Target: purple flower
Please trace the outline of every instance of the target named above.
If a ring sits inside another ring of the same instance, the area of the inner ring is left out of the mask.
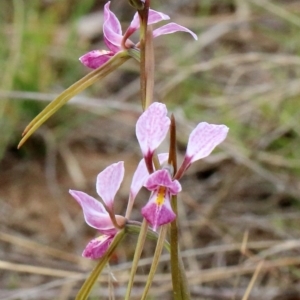
[[[145,218],[152,226],[154,231],[158,226],[172,222],[176,217],[176,216],[171,207],[171,195],[177,195],[181,191],[181,187],[180,183],[176,180],[173,181],[170,174],[168,170],[164,169],[159,170],[150,175],[145,183],[145,187],[152,192],[152,193],[148,202],[142,209],[142,214]]]
[[[176,217],[171,207],[170,200],[171,195],[177,195],[181,190],[181,186],[177,179],[180,179],[192,163],[200,159],[208,156],[214,149],[218,145],[226,138],[228,131],[228,127],[224,125],[219,125],[209,124],[205,122],[199,123],[191,133],[189,137],[186,153],[181,166],[173,178],[168,168],[158,170],[147,176],[147,169],[153,169],[152,160],[154,152],[165,137],[169,129],[170,121],[167,115],[167,110],[165,105],[161,103],[153,103],[139,118],[136,125],[136,133],[144,158],[141,162],[137,170],[139,170],[139,177],[143,178],[145,187],[152,192],[149,200],[142,210],[142,214],[155,230],[159,226],[173,221]],[[168,157],[164,154],[159,157],[160,163],[166,161]]]
[[[99,67],[109,60],[113,56],[124,49],[138,47],[138,44],[135,44],[127,38],[131,35],[140,27],[140,23],[138,13],[135,14],[131,23],[123,36],[122,32],[121,25],[118,19],[114,13],[110,11],[110,1],[104,7],[104,16],[103,31],[104,39],[105,43],[109,50],[94,50],[83,55],[79,59],[84,65],[90,68],[95,69]],[[153,31],[153,38],[161,35],[170,34],[179,31],[188,32],[197,40],[197,35],[185,27],[182,26],[175,23],[169,23]],[[149,9],[148,24],[154,24],[161,21],[170,19],[168,15]]]
[[[108,248],[118,231],[115,227],[112,221],[109,213],[114,214],[113,204],[116,193],[119,188],[124,176],[124,162],[119,162],[109,166],[97,175],[96,188],[98,194],[102,199],[105,205],[101,203],[94,198],[85,193],[80,191],[70,190],[69,192],[82,208],[85,220],[88,225],[98,230],[102,235],[90,241],[86,247],[82,255],[85,257],[93,259],[101,258]],[[126,220],[123,216],[115,215],[115,220],[120,227],[124,226]]]

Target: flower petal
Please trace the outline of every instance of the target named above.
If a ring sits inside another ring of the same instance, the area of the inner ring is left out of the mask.
[[[114,236],[115,235],[103,235],[90,241],[86,247],[82,254],[83,257],[86,257],[92,259],[97,259],[102,257],[105,253],[113,240]]]
[[[169,20],[170,18],[169,16],[163,13],[151,9],[149,10],[148,21],[148,25],[154,24],[161,21],[165,20]],[[129,26],[128,30],[133,33],[134,32],[140,27],[140,22],[138,13],[135,13],[135,14],[132,21]]]
[[[169,23],[153,31],[153,38],[157,37],[157,36],[169,34],[180,31],[187,32],[191,34],[196,41],[198,38],[196,34],[187,28],[180,25],[176,23]]]
[[[99,230],[100,232],[108,234],[115,233],[116,231],[107,212],[102,204],[98,201],[84,192],[72,190],[69,190],[69,192],[75,200],[79,203],[82,208],[85,220],[88,225],[94,228]]]
[[[147,221],[153,228],[155,231],[157,227],[171,222],[176,218],[176,216],[171,207],[170,200],[170,196],[166,190],[162,190],[157,192],[153,192],[148,202],[142,209],[142,214]]]
[[[185,159],[188,159],[190,163],[208,156],[214,149],[218,145],[223,142],[227,135],[229,128],[224,125],[220,125],[210,124],[203,122],[198,124],[196,128],[192,131],[189,137]]]
[[[176,180],[173,181],[170,174],[168,170],[164,169],[162,169],[154,172],[155,173],[150,174],[144,185],[148,190],[153,191],[162,186],[167,188],[169,193],[173,195],[174,195],[178,194],[181,190],[181,184]]]
[[[103,200],[107,206],[112,212],[113,210],[113,204],[116,193],[118,190],[120,186],[124,176],[124,162],[121,161],[119,162],[111,165],[98,174],[96,184],[96,189],[98,194]]]
[[[85,54],[79,58],[82,64],[92,69],[95,69],[99,67],[108,61],[114,54],[113,52],[104,50],[94,50]]]
[[[131,196],[130,199],[134,200],[136,196],[146,181],[149,176],[149,173],[146,166],[145,161],[143,158],[139,163],[137,168],[133,176],[130,191]],[[162,164],[167,161],[169,153],[160,153],[162,154],[158,154],[158,158],[161,165]]]
[[[123,36],[122,35],[122,31],[120,23],[118,19],[114,13],[109,10],[110,2],[108,2],[104,7],[104,19],[103,28],[104,40],[108,48],[114,53],[116,53],[121,50],[121,44]]]
[[[140,145],[142,152],[145,157],[151,156],[156,148],[158,147],[165,137],[169,129],[170,124],[170,120],[167,116],[167,109],[165,105],[161,103],[155,102],[148,107],[148,108],[139,118],[136,125],[136,135]]]

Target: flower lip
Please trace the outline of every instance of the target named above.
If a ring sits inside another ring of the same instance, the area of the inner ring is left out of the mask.
[[[93,50],[89,52],[80,57],[79,59],[82,64],[88,67],[93,69],[97,69],[100,65],[102,65],[108,61],[114,54],[113,52],[105,50]]]
[[[102,257],[103,256],[113,240],[115,235],[103,235],[90,241],[87,245],[82,254],[82,256],[87,258],[94,259],[98,259]]]
[[[161,189],[159,188],[152,193],[149,200],[146,205],[142,209],[142,214],[147,221],[153,228],[155,231],[157,227],[171,222],[176,218],[176,216],[171,207],[170,200],[170,194],[168,189]],[[164,195],[160,195],[160,193],[164,193]]]

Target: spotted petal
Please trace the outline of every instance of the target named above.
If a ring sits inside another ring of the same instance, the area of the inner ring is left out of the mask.
[[[120,187],[122,181],[124,176],[124,162],[120,161],[122,162],[115,163],[109,166],[100,173],[98,174],[96,184],[96,189],[98,194],[103,200],[109,209],[113,212],[113,204],[116,193]]]
[[[154,150],[158,147],[165,137],[169,129],[170,124],[170,120],[167,114],[167,109],[165,105],[161,103],[155,102],[148,107],[148,108],[139,118],[136,125],[136,135],[140,145],[144,157],[152,156]]]
[[[207,157],[214,149],[218,145],[223,142],[227,135],[229,128],[224,125],[220,125],[210,124],[203,122],[198,124],[196,128],[192,131],[189,137],[185,158],[191,163],[197,160]]]

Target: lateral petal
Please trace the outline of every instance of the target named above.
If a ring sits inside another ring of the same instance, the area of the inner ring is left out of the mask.
[[[121,44],[123,36],[122,37],[122,32],[121,25],[118,19],[114,13],[109,10],[110,2],[108,2],[104,7],[104,19],[103,28],[104,40],[108,48],[114,53],[115,53],[121,50]]]
[[[176,23],[169,23],[167,24],[162,26],[153,31],[153,38],[157,37],[158,36],[169,34],[181,31],[183,32],[187,32],[191,34],[196,41],[198,38],[196,34],[187,28]]]
[[[169,20],[170,18],[169,16],[163,13],[151,9],[149,10],[148,21],[148,25],[154,24],[164,20]],[[138,13],[135,13],[135,14],[131,23],[130,24],[129,29],[132,33],[137,30],[140,26],[140,22]]]
[[[186,153],[186,158],[192,163],[197,160],[207,157],[214,149],[218,145],[223,142],[227,135],[229,129],[226,125],[221,125],[209,124],[205,122],[200,122],[197,126],[191,133],[189,137]]]
[[[85,220],[88,225],[102,232],[111,233],[116,231],[107,212],[102,204],[94,198],[83,192],[73,190],[69,190],[69,192],[75,200],[79,203],[82,208]]]
[[[120,161],[109,166],[97,175],[96,188],[98,194],[103,200],[109,209],[113,212],[113,204],[116,193],[120,187],[122,181],[124,176],[124,162]]]

